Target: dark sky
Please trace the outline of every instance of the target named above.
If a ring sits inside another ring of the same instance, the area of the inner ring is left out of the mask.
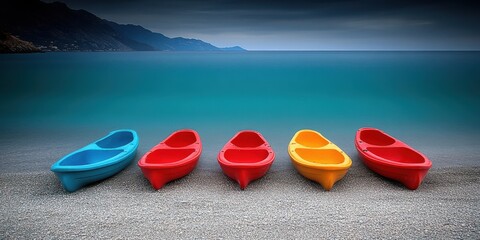
[[[170,37],[184,37],[201,39],[220,47],[239,45],[250,50],[480,50],[480,7],[473,1],[411,1],[394,0],[376,1],[372,0],[350,1],[309,1],[299,0],[293,1],[253,0],[167,0],[163,1],[151,0],[128,1],[124,0],[62,0],[72,9],[84,9],[93,13],[100,17],[120,23],[129,23],[141,25],[153,31],[162,33]]]

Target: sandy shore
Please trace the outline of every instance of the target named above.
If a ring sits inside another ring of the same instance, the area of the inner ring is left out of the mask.
[[[480,239],[480,167],[432,169],[421,187],[415,191],[411,191],[396,183],[377,176],[360,164],[356,164],[342,181],[338,182],[330,192],[326,192],[316,183],[306,180],[295,172],[293,168],[269,172],[263,179],[253,182],[245,191],[241,191],[236,183],[227,179],[219,170],[197,169],[185,178],[169,183],[162,190],[154,191],[136,166],[132,164],[124,171],[109,179],[82,189],[74,193],[65,192],[52,172],[0,173],[0,236],[7,239],[18,238],[129,238],[165,239],[180,238],[304,238],[423,238],[430,239],[447,238]]]

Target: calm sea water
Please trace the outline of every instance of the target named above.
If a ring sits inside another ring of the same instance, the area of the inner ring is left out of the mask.
[[[332,140],[339,142],[341,147],[350,148],[357,128],[365,126],[378,127],[417,146],[432,147],[437,145],[448,146],[480,146],[480,53],[476,52],[257,52],[235,53],[193,53],[127,52],[123,53],[54,53],[15,55],[0,55],[0,123],[2,132],[51,130],[55,129],[85,131],[89,129],[104,132],[119,128],[131,128],[141,132],[148,141],[147,149],[176,129],[185,128],[197,129],[205,140],[216,146],[224,144],[237,130],[254,129],[261,131],[279,151],[283,150],[295,131],[304,128],[316,129]]]

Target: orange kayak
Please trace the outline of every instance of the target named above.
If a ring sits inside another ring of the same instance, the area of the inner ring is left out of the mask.
[[[301,175],[322,185],[325,190],[330,190],[336,182],[343,178],[352,164],[350,157],[342,151],[342,150],[319,133],[313,130],[299,130],[293,137],[289,144],[288,151],[294,166]]]

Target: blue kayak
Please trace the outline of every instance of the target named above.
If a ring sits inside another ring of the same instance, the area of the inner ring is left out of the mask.
[[[53,171],[60,180],[65,189],[71,193],[86,185],[109,177],[114,175],[122,170],[131,163],[135,156],[139,141],[136,131],[130,130],[118,130],[112,132],[106,136],[86,146],[67,155],[56,162],[51,167],[51,171]]]

